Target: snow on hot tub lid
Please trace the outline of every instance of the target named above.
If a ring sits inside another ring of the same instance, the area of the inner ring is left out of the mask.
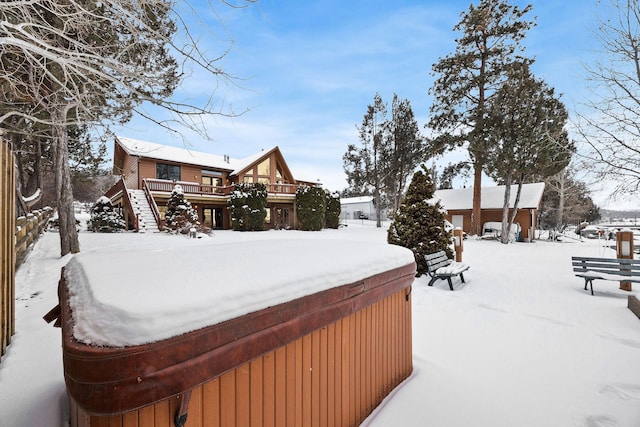
[[[294,239],[290,240],[264,240],[131,251],[105,252],[98,251],[77,254],[66,266],[65,275],[73,318],[74,337],[82,343],[101,346],[120,347],[150,343],[238,317],[256,311],[335,287],[355,282],[364,278],[413,263],[413,252],[403,247],[380,243],[314,239]]]

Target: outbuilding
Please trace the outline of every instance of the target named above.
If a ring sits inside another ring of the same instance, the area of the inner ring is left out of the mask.
[[[535,227],[545,185],[544,183],[523,184],[514,223],[520,224],[519,241],[532,241],[535,237]],[[447,219],[456,227],[460,227],[466,232],[471,234],[471,218],[473,202],[473,188],[464,188],[460,189],[453,189],[437,190],[433,196],[440,201],[442,205],[447,211]],[[501,222],[506,186],[495,186],[493,187],[482,187],[481,192],[481,223],[496,222]],[[512,184],[510,193],[509,208],[509,214],[513,212],[518,186]]]
[[[360,197],[340,198],[341,210],[341,217],[343,220],[352,219],[374,219],[376,216],[376,209],[373,196],[358,196]],[[381,212],[381,220],[386,220],[387,218],[386,212],[383,208]]]

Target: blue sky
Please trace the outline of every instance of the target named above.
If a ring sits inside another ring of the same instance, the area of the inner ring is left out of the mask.
[[[216,85],[215,81],[196,73],[185,81],[176,97],[191,101],[214,95],[219,105],[229,105],[237,112],[248,111],[234,118],[220,117],[206,118],[206,126],[212,139],[208,141],[188,131],[183,131],[190,146],[195,150],[241,157],[278,145],[296,177],[321,181],[331,191],[347,187],[341,159],[349,144],[358,142],[357,127],[377,91],[388,104],[396,92],[400,98],[408,98],[421,128],[427,121],[432,100],[427,93],[432,84],[431,67],[440,58],[454,51],[456,34],[452,30],[462,11],[468,9],[471,0],[432,1],[428,0],[368,1],[319,1],[263,0],[247,8],[231,10],[217,2],[212,4],[225,25],[224,31],[206,1],[191,0],[192,4],[212,32],[203,34],[200,46],[215,57],[229,47],[229,38],[233,38],[233,47],[219,64],[225,71],[239,78],[236,85]],[[571,113],[587,93],[583,65],[597,48],[592,33],[595,23],[596,0],[530,1],[537,23],[524,42],[527,55],[535,57],[534,72],[560,93]],[[122,135],[169,145],[183,145],[183,139],[167,133],[158,126],[141,120],[135,120],[117,132]],[[513,0],[512,4],[523,6],[529,2]],[[192,31],[200,31],[195,23]]]

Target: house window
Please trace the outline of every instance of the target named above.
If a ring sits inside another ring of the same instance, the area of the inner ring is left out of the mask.
[[[201,181],[203,185],[208,187],[209,188],[216,186],[222,186],[222,178],[218,177],[206,176],[201,176]]]
[[[179,181],[181,178],[181,170],[179,165],[166,164],[162,163],[156,163],[156,178],[161,179],[175,181]]]
[[[252,183],[254,182],[253,177],[253,175],[245,175],[243,178],[243,182],[246,183]]]
[[[258,165],[258,175],[263,176],[270,176],[270,159],[267,159]]]

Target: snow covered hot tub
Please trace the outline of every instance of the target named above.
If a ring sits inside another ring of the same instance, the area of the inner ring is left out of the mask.
[[[229,425],[301,426],[310,425],[358,425],[412,370],[410,289],[415,275],[414,255],[405,248],[390,245],[316,239],[279,239],[223,244],[195,244],[185,247],[110,253],[102,251],[77,254],[63,270],[60,289],[64,371],[70,402],[71,426],[154,426],[183,425],[188,414],[188,426]]]

